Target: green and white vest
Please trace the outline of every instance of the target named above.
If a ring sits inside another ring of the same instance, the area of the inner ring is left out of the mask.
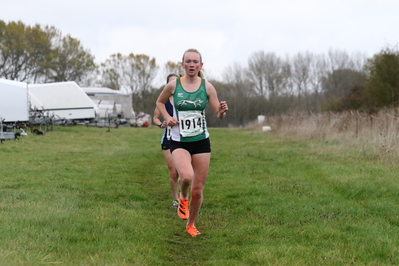
[[[209,136],[206,125],[205,112],[205,108],[208,101],[205,84],[205,79],[202,79],[200,87],[194,92],[188,92],[182,87],[181,82],[182,78],[176,80],[176,87],[173,96],[173,117],[180,122],[171,128],[171,138],[173,141],[186,142],[190,142],[202,140],[208,138]]]

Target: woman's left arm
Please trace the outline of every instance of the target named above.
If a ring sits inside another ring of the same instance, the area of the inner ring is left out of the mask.
[[[226,102],[227,101],[219,101],[216,90],[212,84],[208,82],[206,82],[206,89],[208,97],[209,103],[214,112],[217,116],[219,119],[223,119],[225,117],[226,113],[228,110],[228,106]]]

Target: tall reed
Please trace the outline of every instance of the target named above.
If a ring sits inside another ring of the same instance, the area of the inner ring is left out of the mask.
[[[399,157],[399,116],[397,108],[389,110],[384,110],[374,114],[361,113],[356,111],[350,111],[337,114],[338,113],[329,112],[321,114],[315,114],[311,112],[277,116],[266,117],[265,124],[269,125],[274,132],[283,136],[292,137],[308,140],[321,139],[330,142],[339,143],[341,147],[345,148],[352,147],[370,156],[376,156],[385,161],[396,161]]]

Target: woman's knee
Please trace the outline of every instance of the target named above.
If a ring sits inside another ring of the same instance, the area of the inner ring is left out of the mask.
[[[178,173],[176,169],[172,169],[170,172],[170,179],[177,181],[179,177]]]
[[[193,198],[202,198],[203,194],[203,188],[195,187],[193,187],[191,191],[191,194]]]
[[[193,176],[191,175],[186,175],[180,174],[179,177],[182,183],[186,184],[191,185],[191,184],[193,180]]]

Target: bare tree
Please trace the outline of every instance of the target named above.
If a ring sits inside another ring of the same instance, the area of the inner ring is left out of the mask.
[[[226,67],[222,75],[223,78],[230,87],[230,92],[229,92],[232,96],[245,97],[250,97],[256,95],[254,88],[255,84],[251,80],[248,75],[248,69],[244,68],[240,63],[235,62],[231,66]]]
[[[123,62],[123,58],[122,54],[118,53],[110,56],[110,58],[108,59],[100,65],[100,72],[102,77],[102,81],[101,82],[102,86],[110,88],[114,90],[119,90],[122,86],[123,67],[122,66]]]
[[[293,70],[290,61],[289,57],[287,55],[287,57],[283,62],[282,60],[281,71],[281,79],[279,87],[279,93],[285,96],[289,95],[293,95],[295,94],[293,82],[292,77],[292,72]]]
[[[353,69],[353,62],[348,54],[344,51],[334,50],[329,50],[326,60],[328,72],[326,76],[324,77],[323,82],[323,91],[325,94],[330,96],[335,95],[342,95],[346,92],[342,85],[341,87],[340,81],[339,70],[348,69]],[[327,75],[329,76],[327,79]]]
[[[285,64],[282,59],[278,57],[275,53],[267,53],[267,54],[262,51],[253,53],[248,62],[249,70],[248,74],[250,78],[255,84],[255,89],[259,95],[261,95],[267,98],[272,98],[276,96],[283,91],[286,80],[284,74],[284,69]]]
[[[359,72],[366,73],[366,71],[365,67],[368,61],[368,60],[367,56],[363,53],[358,52],[354,52],[351,57],[352,59],[353,65],[352,69]]]
[[[253,53],[251,57],[249,58],[248,63],[248,75],[250,79],[251,79],[255,86],[254,88],[256,93],[257,93],[262,96],[267,96],[267,89],[265,73],[266,66],[264,65],[266,64],[265,53],[262,51],[258,51],[260,52]]]
[[[170,74],[176,74],[178,75],[183,74],[183,70],[180,62],[175,62],[169,61],[165,63],[164,68],[164,76],[166,77]]]
[[[295,90],[299,98],[304,95],[310,90],[311,78],[312,78],[311,74],[311,70],[312,60],[314,60],[314,57],[308,52],[304,53],[299,53],[293,57],[292,64],[293,67],[292,72],[292,79],[294,84]]]
[[[122,88],[132,93],[137,93],[141,91],[149,91],[152,87],[152,83],[158,70],[155,59],[143,54],[139,55],[130,54],[125,56],[119,53],[118,54],[114,54],[101,65],[101,71],[103,78],[102,84],[113,89],[118,89]]]
[[[147,55],[142,54],[136,55],[132,53],[123,59],[123,85],[130,89],[131,92],[135,93],[139,91],[148,91],[152,89],[152,83],[157,73],[158,69],[155,58],[151,58]]]

